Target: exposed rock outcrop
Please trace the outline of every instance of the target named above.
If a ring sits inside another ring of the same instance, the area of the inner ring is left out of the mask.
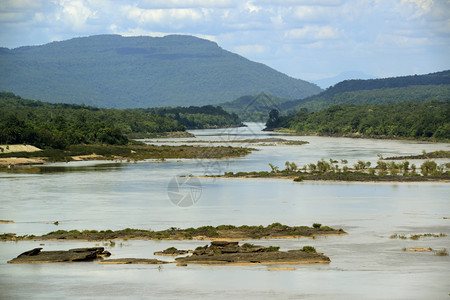
[[[154,255],[167,256],[177,256],[187,254],[193,252],[190,250],[181,250],[177,249],[174,247],[170,247],[170,248],[160,251],[154,252]]]
[[[63,262],[68,262],[89,261],[97,259],[103,257],[112,255],[107,251],[105,251],[103,247],[95,247],[91,248],[80,248],[70,249],[66,251],[40,251],[44,248],[36,248],[25,252],[21,254],[17,257],[7,262],[9,263],[40,263]]]
[[[266,247],[247,244],[240,246],[239,247],[238,242],[214,241],[211,245],[196,249],[191,256],[176,258],[176,262],[181,263],[221,264],[289,264],[312,263],[329,263],[330,259],[326,256],[320,253],[311,253],[300,250],[291,250],[286,252],[278,251],[278,247]]]

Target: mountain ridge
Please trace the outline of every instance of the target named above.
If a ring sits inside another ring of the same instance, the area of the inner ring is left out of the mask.
[[[450,70],[436,72],[420,75],[412,75],[395,77],[361,80],[347,80],[340,82],[333,86],[318,94],[301,99],[288,101],[280,104],[280,110],[298,110],[302,108],[306,108],[310,111],[317,111],[333,105],[356,104],[356,105],[367,104],[382,104],[404,102],[410,101],[419,102],[430,100],[446,101],[450,100]]]
[[[88,37],[82,37],[36,46],[25,46],[12,49],[4,48],[0,49],[0,65],[3,70],[0,74],[0,90],[10,91],[23,97],[51,102],[80,103],[103,107],[128,108],[216,104],[231,100],[246,94],[254,94],[262,92],[293,99],[309,96],[322,91],[319,87],[311,83],[298,79],[294,79],[263,64],[255,62],[221,48],[217,43],[191,36],[179,35],[170,35],[163,37],[125,37],[118,35],[97,35]]]

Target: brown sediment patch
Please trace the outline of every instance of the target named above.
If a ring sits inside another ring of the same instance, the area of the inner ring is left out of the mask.
[[[17,145],[0,145],[0,149],[1,153],[5,153],[22,152],[34,152],[41,151],[41,149],[31,145],[27,145],[19,144]]]
[[[0,158],[0,165],[7,166],[27,165],[39,164],[43,164],[45,162],[44,159],[40,158],[22,158],[12,157],[10,158]]]
[[[409,249],[409,251],[414,252],[429,252],[433,250],[429,248],[428,249],[420,247],[416,247]]]
[[[75,161],[82,161],[93,160],[104,159],[105,157],[101,155],[98,155],[94,153],[93,153],[89,155],[86,155],[72,156],[72,159]]]
[[[99,264],[165,264],[170,263],[172,262],[161,261],[156,259],[136,258],[120,258],[116,259],[111,259],[100,261]]]
[[[12,220],[0,220],[0,224],[14,223],[14,221]]]
[[[271,271],[289,271],[296,270],[296,268],[292,267],[286,267],[282,268],[269,268],[266,270]]]

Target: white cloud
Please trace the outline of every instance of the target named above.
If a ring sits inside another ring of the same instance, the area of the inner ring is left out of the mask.
[[[424,37],[414,37],[403,35],[397,34],[399,35],[393,34],[382,34],[377,36],[375,44],[377,45],[379,50],[386,47],[392,48],[393,46],[403,48],[409,48],[409,51],[416,49],[417,47],[421,47],[429,42],[428,38]]]
[[[330,26],[309,26],[309,25],[302,28],[296,29],[292,29],[287,31],[284,36],[289,39],[312,40],[337,39],[340,35],[337,29]]]
[[[154,23],[158,23],[162,24],[165,23],[170,24],[175,21],[181,21],[185,20],[192,21],[199,21],[203,16],[202,10],[190,9],[144,9],[133,6],[126,6],[122,8],[122,10],[128,19],[141,24]]]
[[[229,0],[140,0],[137,6],[144,8],[229,8],[235,6],[235,1]]]
[[[0,46],[12,47],[46,43],[55,39],[64,40],[72,37],[108,33],[116,33],[126,35],[140,35],[163,36],[169,34],[188,34],[216,41],[222,47],[239,53],[251,59],[265,63],[292,76],[315,73],[329,74],[342,72],[344,68],[357,62],[366,73],[381,73],[385,67],[386,72],[408,73],[405,69],[434,70],[450,68],[450,58],[448,54],[450,42],[450,0],[226,0],[28,0],[0,0]]]
[[[346,1],[340,0],[258,0],[254,2],[270,5],[287,6],[291,6],[308,5],[329,6],[336,6],[340,5]]]
[[[249,1],[245,3],[245,7],[247,11],[248,10],[251,13],[255,12],[257,13],[263,8],[255,5],[250,1]]]
[[[59,4],[62,8],[61,12],[56,14],[56,20],[60,20],[64,22],[68,22],[74,29],[81,29],[85,26],[88,19],[92,18],[96,18],[97,11],[92,11],[89,7],[85,6],[83,1],[78,1],[60,0]]]

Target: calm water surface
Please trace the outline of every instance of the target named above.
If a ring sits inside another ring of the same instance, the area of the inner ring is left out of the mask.
[[[0,174],[0,219],[15,220],[13,224],[0,224],[0,232],[13,232],[19,234],[41,234],[60,229],[122,229],[127,227],[158,230],[167,228],[227,224],[267,224],[278,222],[290,225],[309,225],[315,222],[346,230],[350,235],[307,239],[250,241],[257,244],[281,246],[281,250],[297,249],[309,244],[332,258],[330,265],[297,265],[295,271],[268,271],[266,266],[199,266],[177,267],[173,265],[100,265],[94,262],[89,263],[10,265],[6,261],[29,249],[39,246],[40,242],[0,243],[0,299],[99,298],[160,298],[169,299],[190,298],[314,299],[449,299],[450,256],[437,256],[430,252],[421,253],[405,252],[401,248],[420,247],[437,249],[450,248],[450,238],[424,238],[417,241],[390,239],[390,234],[445,233],[450,236],[450,218],[449,183],[359,183],[311,182],[295,183],[289,180],[261,179],[215,179],[201,178],[201,196],[195,205],[183,209],[175,205],[168,198],[168,184],[173,177],[180,174],[206,175],[234,171],[270,170],[268,161],[283,168],[285,160],[294,161],[300,166],[322,158],[347,159],[350,166],[359,159],[376,162],[378,152],[384,156],[417,154],[424,151],[448,150],[449,144],[338,138],[281,136],[285,139],[310,141],[306,146],[255,146],[258,150],[244,158],[215,160],[169,160],[165,162],[152,161],[133,163],[87,162],[56,164],[40,168],[29,174]],[[51,241],[42,246],[46,250],[105,245],[115,257],[154,257],[152,252],[174,246],[180,249],[190,249],[204,245],[208,241],[117,241],[113,248],[108,242],[59,242]],[[229,130],[195,130],[197,140],[221,140],[224,145],[250,145],[245,140],[280,136],[272,133],[261,132],[259,123],[248,127]],[[169,142],[178,144],[188,139],[174,139]],[[229,140],[245,142],[229,144]],[[59,220],[59,226],[52,225]]]

